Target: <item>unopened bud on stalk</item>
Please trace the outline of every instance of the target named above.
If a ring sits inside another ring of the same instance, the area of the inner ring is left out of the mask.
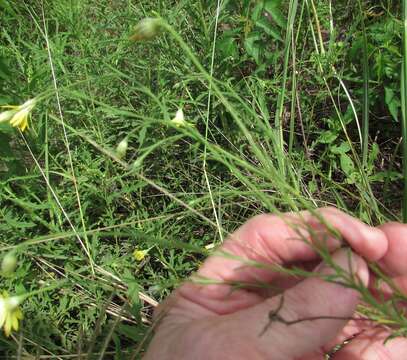
[[[181,107],[177,112],[175,118],[172,119],[171,122],[175,127],[180,128],[184,127],[188,127],[193,126],[185,120],[184,113]]]
[[[151,40],[158,35],[161,31],[161,26],[160,21],[159,19],[151,18],[146,18],[142,20],[135,26],[133,34],[130,36],[130,40],[135,41],[146,41]]]
[[[128,147],[128,142],[127,138],[124,138],[118,145],[116,149],[116,156],[120,159],[124,158],[126,154]]]
[[[17,257],[16,257],[14,252],[8,252],[4,257],[1,264],[1,270],[3,275],[5,276],[9,276],[13,274],[17,266]]]

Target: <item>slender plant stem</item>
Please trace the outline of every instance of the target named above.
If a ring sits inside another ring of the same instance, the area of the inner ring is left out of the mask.
[[[209,87],[208,92],[207,112],[205,122],[205,138],[203,160],[203,169],[205,180],[208,190],[210,197],[211,202],[213,209],[214,216],[216,223],[220,241],[223,242],[223,234],[221,225],[215,204],[213,196],[212,189],[209,178],[207,170],[207,149],[209,126],[209,119],[211,114],[212,96],[212,82],[209,82],[208,87]],[[213,77],[215,60],[216,45],[218,30],[218,25],[220,13],[221,1],[222,0],[218,0],[216,8],[216,14],[215,19],[214,30],[211,60],[210,75],[211,79]]]
[[[278,157],[281,163],[284,158],[284,150],[283,127],[283,123],[282,118],[284,107],[285,97],[289,63],[293,28],[294,23],[296,16],[298,5],[298,0],[294,0],[290,2],[285,43],[284,60],[283,81],[282,79],[281,90],[278,99],[278,103],[275,120],[275,126],[279,133],[278,142],[279,140],[279,150],[281,153],[279,157]],[[284,170],[284,162],[280,166],[280,170]]]
[[[407,70],[407,0],[402,0],[403,9],[402,13],[403,19],[403,56],[402,79],[401,87],[402,99],[402,136],[403,158],[403,175],[404,179],[403,202],[403,222],[407,224],[407,104],[406,100]]]
[[[361,23],[362,23],[363,43],[363,79],[364,83],[363,90],[363,112],[362,135],[362,164],[366,169],[368,157],[369,126],[369,109],[370,105],[369,98],[369,83],[370,75],[369,71],[368,50],[368,42],[365,24],[364,15],[362,4],[360,0],[358,0],[359,7],[362,18]]]

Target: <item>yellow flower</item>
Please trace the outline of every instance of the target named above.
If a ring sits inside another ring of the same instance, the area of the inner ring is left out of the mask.
[[[23,317],[22,311],[19,307],[19,305],[24,298],[18,296],[8,297],[7,293],[3,293],[3,296],[0,296],[0,328],[3,328],[4,332],[7,337],[10,335],[12,330],[18,331],[19,326],[19,322]]]
[[[178,128],[183,127],[187,127],[192,125],[185,121],[184,114],[182,109],[179,109],[176,114],[175,119],[174,117],[171,121],[172,124]]]
[[[142,261],[144,259],[148,252],[148,250],[135,250],[133,253],[134,258],[138,261]]]
[[[18,106],[0,106],[7,109],[10,109],[0,113],[0,123],[9,122],[12,127],[18,127],[23,132],[28,126],[28,119],[31,112],[36,104],[36,99],[30,99],[23,104]]]

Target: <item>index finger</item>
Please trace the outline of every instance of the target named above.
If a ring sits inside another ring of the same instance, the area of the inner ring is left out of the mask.
[[[198,272],[199,276],[225,284],[238,282],[245,283],[270,283],[278,274],[270,270],[270,265],[283,265],[290,264],[300,261],[308,261],[318,259],[318,255],[313,245],[323,239],[330,250],[334,251],[342,245],[327,228],[325,224],[327,223],[340,234],[345,241],[361,256],[373,261],[381,258],[387,252],[387,239],[384,233],[379,229],[371,227],[352,217],[334,208],[325,208],[317,210],[318,216],[307,211],[296,214],[290,213],[281,216],[273,215],[260,215],[250,220],[241,227],[222,245],[221,250],[233,256],[226,257],[221,254],[209,257]],[[183,296],[196,303],[203,305],[211,304],[211,308],[222,309],[229,312],[227,298],[231,298],[232,286],[218,284],[198,286],[197,284],[190,284],[180,289]],[[269,269],[251,266],[246,262],[254,262],[267,265]],[[243,307],[247,305],[244,300],[238,307]],[[320,217],[324,218],[324,222],[319,221]],[[257,301],[250,297],[250,301]]]
[[[383,257],[387,250],[387,238],[381,229],[371,227],[335,208],[323,208],[318,211],[318,218],[308,210],[297,214],[288,213],[281,216],[268,214],[260,215],[250,220],[238,229],[221,247],[222,251],[235,256],[234,260],[220,256],[212,256],[207,260],[198,272],[199,275],[216,280],[229,281],[257,281],[268,282],[276,275],[267,270],[248,268],[241,268],[244,261],[256,262],[271,265],[278,265],[291,264],[298,261],[308,261],[317,259],[318,255],[314,247],[322,241],[333,252],[343,244],[326,228],[326,223],[336,230],[355,252],[371,261],[375,261]],[[319,216],[324,219],[324,223],[319,220]]]

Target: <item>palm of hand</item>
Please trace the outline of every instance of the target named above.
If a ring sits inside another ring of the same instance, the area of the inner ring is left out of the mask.
[[[373,281],[363,257],[371,261],[377,261],[403,292],[407,290],[407,264],[404,260],[407,253],[407,242],[402,239],[407,233],[407,226],[395,223],[373,228],[333,208],[327,208],[318,211],[343,237],[355,252],[349,262],[349,252],[338,249],[340,244],[313,215],[307,212],[298,215],[288,214],[283,217],[261,215],[249,221],[234,233],[222,247],[223,251],[234,256],[213,256],[208,258],[196,275],[202,278],[214,280],[213,284],[186,283],[173,293],[170,297],[158,310],[159,326],[145,359],[286,359],[319,360],[336,345],[347,339],[354,339],[335,355],[335,359],[359,360],[364,359],[377,359],[377,354],[382,354],[385,359],[404,359],[407,352],[407,340],[399,338],[383,344],[389,334],[385,328],[377,328],[365,321],[347,320],[352,317],[359,302],[357,291],[314,277],[303,279],[283,276],[280,272],[270,271],[270,265],[295,265],[310,269],[320,261],[312,246],[303,240],[290,224],[305,221],[313,233],[312,240],[308,230],[301,230],[301,235],[311,241],[315,241],[315,233],[327,240],[326,244],[332,250],[335,263],[347,272],[356,276],[367,285]],[[267,264],[269,269],[252,267],[241,259]],[[313,271],[328,275],[332,270],[324,265]],[[258,284],[271,284],[271,291],[258,286]],[[236,288],[232,284],[247,284],[245,288]],[[323,317],[306,322],[296,320]],[[284,292],[284,303],[281,302],[280,292]]]

